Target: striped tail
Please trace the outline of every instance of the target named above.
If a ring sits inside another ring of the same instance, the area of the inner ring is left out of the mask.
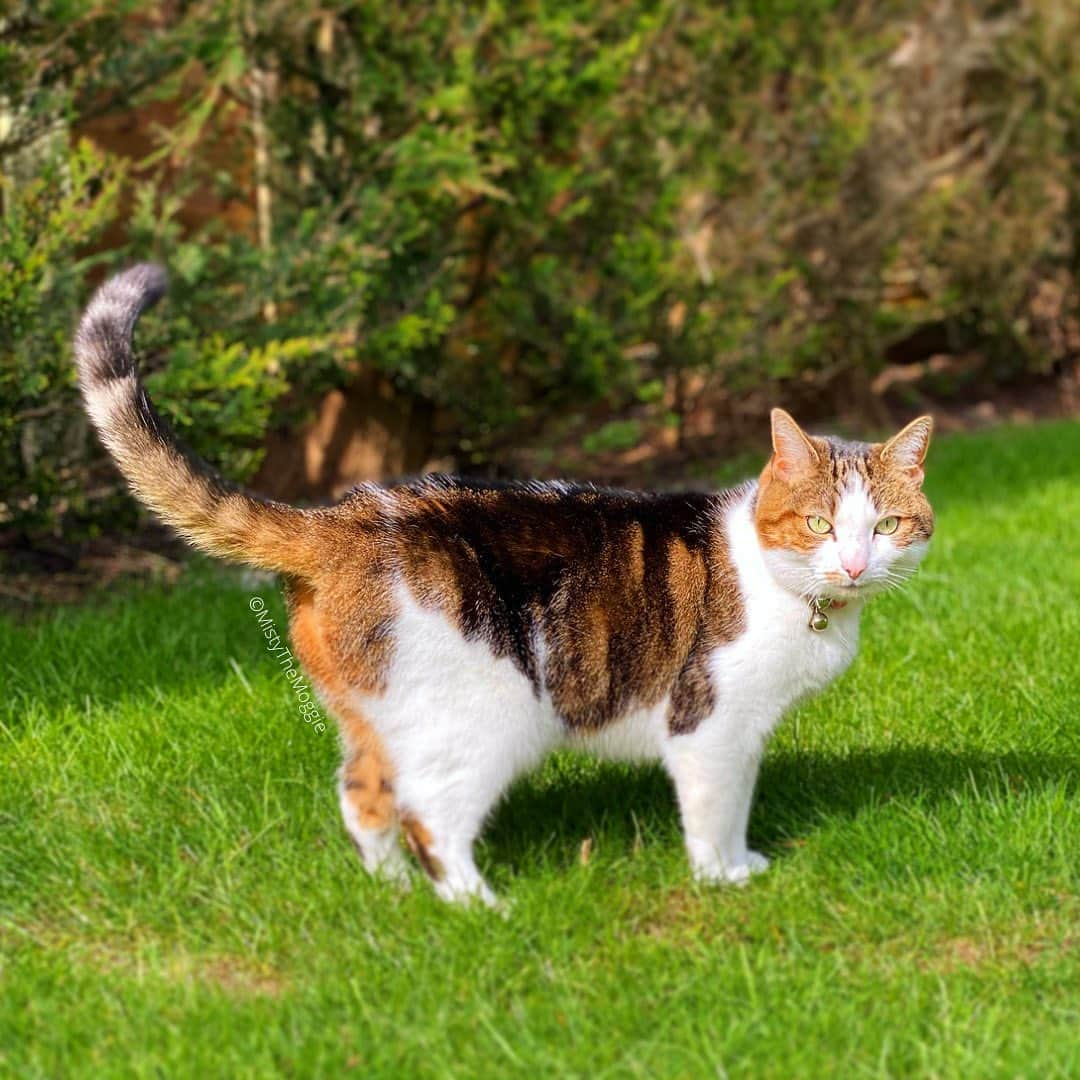
[[[166,292],[166,274],[161,267],[144,263],[109,279],[97,292],[82,317],[74,342],[80,387],[88,413],[104,443],[136,495],[160,517],[196,547],[217,556],[284,573],[305,575],[318,564],[314,544],[322,515],[262,499],[233,486],[179,444],[173,432],[155,410],[138,375],[132,345],[133,332],[140,315]]]

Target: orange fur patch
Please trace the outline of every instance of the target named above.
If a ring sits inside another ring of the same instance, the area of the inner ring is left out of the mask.
[[[412,814],[406,813],[402,816],[401,825],[408,845],[422,868],[431,880],[437,882],[441,881],[445,875],[445,871],[440,861],[432,853],[433,838],[429,830]]]
[[[317,602],[318,591],[306,582],[290,581],[287,588],[290,612],[290,634],[293,650],[318,688],[329,710],[337,720],[346,751],[342,774],[346,796],[352,804],[363,828],[380,829],[392,826],[396,815],[393,785],[393,767],[374,729],[350,702],[351,690],[359,689],[371,692],[381,689],[389,654],[389,640],[381,642],[386,647],[361,655],[356,648],[335,648],[334,641],[348,636],[350,630],[363,636],[365,627],[371,637],[370,621],[380,616],[368,611],[365,622],[358,626],[346,614],[344,623],[334,619],[339,616],[333,590],[328,597],[329,619]]]

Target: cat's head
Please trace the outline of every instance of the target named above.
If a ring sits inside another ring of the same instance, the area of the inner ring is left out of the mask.
[[[756,505],[756,527],[769,569],[782,586],[809,598],[826,597],[840,601],[871,596],[901,583],[914,572],[925,553],[934,527],[933,511],[921,488],[933,420],[927,415],[913,421],[885,443],[868,444],[808,436],[788,413],[776,408],[772,413],[772,454],[761,475]]]

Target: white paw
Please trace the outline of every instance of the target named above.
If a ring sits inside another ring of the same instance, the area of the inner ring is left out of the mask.
[[[405,891],[412,890],[412,875],[410,866],[404,859],[388,858],[369,870],[373,875]]]
[[[714,857],[705,860],[695,861],[692,868],[696,879],[707,883],[745,885],[751,877],[766,870],[770,863],[766,857],[755,851],[747,851],[741,859],[727,861]]]
[[[411,869],[409,864],[392,833],[388,831],[384,834],[358,831],[350,834],[356,849],[367,872],[373,876],[406,889],[411,888]]]
[[[479,887],[472,895],[473,900],[492,910],[500,910],[502,906],[498,897],[485,882],[481,881]]]
[[[768,869],[770,865],[770,861],[767,857],[756,851],[748,850],[747,853],[746,865],[749,869],[751,875],[763,872]]]
[[[481,878],[455,880],[451,877],[446,877],[435,885],[435,890],[438,896],[445,901],[465,906],[483,906],[493,910],[500,910],[501,906],[497,896]]]

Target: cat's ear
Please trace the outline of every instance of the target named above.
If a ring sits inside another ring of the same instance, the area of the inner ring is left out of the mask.
[[[787,412],[779,408],[774,408],[771,412],[771,431],[774,454],[772,462],[773,473],[782,478],[788,478],[812,470],[819,462],[818,452],[810,439]]]
[[[912,480],[921,485],[924,478],[923,466],[927,453],[933,428],[933,418],[927,415],[915,419],[884,444],[881,453],[881,460],[905,472]]]

